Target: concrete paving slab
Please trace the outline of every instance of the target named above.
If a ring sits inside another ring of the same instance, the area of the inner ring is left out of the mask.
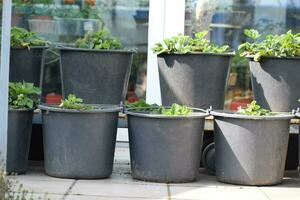
[[[260,191],[257,187],[248,188],[239,187],[241,188],[219,187],[207,187],[203,186],[195,187],[170,186],[170,194],[172,199],[196,200],[221,200],[219,199],[226,200],[269,200],[265,195],[264,193]]]
[[[168,197],[167,185],[157,184],[158,185],[150,184],[128,184],[112,183],[108,180],[80,180],[76,182],[76,183],[72,189],[71,188],[70,194],[74,194],[102,196],[116,197],[129,198],[157,198],[162,199]]]
[[[34,193],[43,194],[47,193],[50,194],[58,194],[62,195],[66,194],[69,189],[73,183],[75,181],[73,180],[67,180],[69,179],[61,180],[53,180],[47,179],[45,176],[45,180],[30,178],[30,176],[27,178],[23,176],[24,177],[10,177],[10,179],[16,183],[14,188],[12,189],[17,192],[19,188],[18,185],[22,185],[24,189]]]
[[[159,199],[149,198],[129,198],[115,197],[99,196],[88,196],[84,195],[86,196],[80,195],[68,195],[65,200],[169,200],[167,199],[162,198],[164,199],[157,198]]]

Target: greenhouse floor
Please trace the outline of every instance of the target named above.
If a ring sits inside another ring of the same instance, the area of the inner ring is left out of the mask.
[[[128,143],[118,143],[116,150],[114,170],[111,178],[102,180],[78,180],[54,178],[44,175],[42,163],[36,162],[32,162],[29,172],[24,175],[14,176],[10,176],[10,179],[16,180],[23,185],[24,188],[34,192],[34,197],[44,197],[45,192],[47,199],[56,200],[122,200],[135,199],[133,200],[146,199],[150,200],[157,199],[163,199],[168,200],[172,199],[189,200],[243,200],[300,200],[300,184],[297,171],[287,171],[282,185],[267,187],[247,187],[220,183],[216,181],[214,176],[208,175],[204,170],[200,170],[199,177],[197,181],[193,183],[177,184],[166,184],[143,182],[132,179],[130,175],[129,154]]]

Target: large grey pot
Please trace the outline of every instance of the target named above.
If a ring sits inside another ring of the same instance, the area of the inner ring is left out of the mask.
[[[222,182],[229,183],[247,185],[274,185],[282,182],[288,145],[290,121],[293,117],[293,114],[283,113],[273,116],[263,116],[259,117],[234,114],[223,112],[211,112],[215,119],[214,129],[215,135],[215,149],[216,153],[215,162],[217,180]]]
[[[46,51],[45,50],[49,47],[43,46],[39,47],[35,47],[25,48],[11,48],[10,62],[10,66],[9,81],[12,82],[24,82],[22,81],[33,83],[36,87],[40,87],[41,86],[41,82],[43,78],[43,73],[44,59]]]
[[[76,111],[78,110],[68,110],[47,106],[40,106],[43,112],[43,131],[45,166],[46,173],[51,176],[65,178],[91,179],[100,178],[105,178],[110,176],[112,172],[118,120],[118,114],[121,108],[116,106],[102,105],[99,109]]]
[[[195,180],[197,178],[199,171],[204,125],[205,118],[208,114],[201,112],[197,112],[188,116],[168,116],[153,114],[149,114],[137,112],[133,109],[129,109],[127,112],[128,116],[129,140],[132,176],[136,179],[147,181],[170,183],[190,182]]]
[[[161,89],[162,103],[164,105],[170,105],[174,103],[177,103],[193,107],[208,108],[211,106],[216,109],[223,109],[224,103],[224,96],[231,58],[233,54],[220,54],[198,53],[191,54],[162,54],[158,55],[158,60],[160,84]]]
[[[133,51],[103,50],[75,49],[77,48],[60,48],[63,96],[67,96],[69,94],[74,94],[81,97],[86,103],[97,104],[120,104],[120,102],[125,100],[133,55]]]
[[[282,58],[271,57],[267,58],[263,58],[260,62],[256,62],[252,60],[249,61],[250,66],[252,85],[255,100],[263,107],[271,110],[277,112],[288,112],[298,107],[298,100],[300,97],[300,89],[299,91],[300,80],[298,75],[300,72],[300,57],[290,58]]]
[[[31,109],[9,109],[8,116],[8,128],[7,151],[7,164],[6,169],[8,173],[14,173],[21,174],[26,172],[28,168],[28,159],[30,144],[31,134],[32,130],[32,126],[33,110]]]

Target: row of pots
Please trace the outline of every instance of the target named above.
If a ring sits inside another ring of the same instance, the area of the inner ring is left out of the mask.
[[[233,55],[228,54],[194,53],[192,54],[162,54],[158,55],[159,73],[161,86],[162,102],[163,105],[170,105],[175,102],[193,107],[209,108],[210,105],[215,109],[223,109],[224,101],[224,95],[230,62]],[[297,75],[300,70],[300,58],[296,57],[285,58],[267,57],[258,62],[252,60],[250,57],[249,62],[254,99],[264,108],[277,112],[287,112],[298,107],[298,101],[300,94],[298,87],[300,84],[300,80]]]
[[[226,85],[232,54],[192,53],[194,54],[158,54],[159,76],[161,85],[162,105],[170,105],[174,102],[192,107],[208,108],[211,106],[215,109],[223,109],[224,101],[224,96]],[[118,104],[125,99],[132,60],[134,51],[116,50],[95,50],[60,47],[61,78],[63,91],[63,95],[74,94],[84,99],[86,103],[107,104]],[[250,59],[250,67],[253,91],[255,100],[263,107],[278,112],[284,112],[289,111],[298,107],[297,102],[300,96],[297,86],[300,85],[300,80],[297,75],[300,67],[300,59],[296,57],[292,58],[281,58],[269,57],[263,59],[259,62],[255,62]],[[43,56],[47,47],[32,47],[29,49],[12,48],[11,54],[10,77],[10,82],[16,82],[20,81],[33,82],[38,87],[43,77]]]
[[[169,116],[144,112],[133,109],[127,109],[129,137],[132,177],[141,180],[159,182],[175,183],[195,181],[198,177],[205,117],[213,114],[215,121],[216,175],[218,180],[223,182],[247,185],[274,185],[282,181],[288,144],[290,120],[296,116],[288,112],[272,116],[247,116],[221,111],[204,112],[200,109],[194,109],[192,114],[185,116]],[[44,151],[45,159],[45,170],[48,175],[63,178],[91,179],[108,177],[112,174],[117,129],[118,115],[123,107],[108,105],[99,105],[98,109],[81,111],[61,109],[53,106],[40,105],[43,115]],[[27,168],[27,163],[32,111],[21,111],[9,110],[9,121],[14,121],[14,126],[9,126],[9,132],[15,132],[20,134],[10,135],[8,145],[9,150],[7,167],[9,172],[24,173]],[[27,115],[28,121],[24,120],[24,115]]]

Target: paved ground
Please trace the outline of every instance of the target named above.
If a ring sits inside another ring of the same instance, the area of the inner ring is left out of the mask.
[[[300,200],[300,183],[298,180],[296,171],[287,172],[283,184],[278,186],[268,187],[244,187],[220,183],[216,181],[214,176],[206,174],[204,170],[200,170],[198,181],[193,183],[181,184],[161,184],[144,182],[133,180],[130,175],[129,154],[127,144],[122,144],[118,143],[116,150],[115,165],[113,174],[110,179],[100,180],[83,180],[61,179],[49,177],[43,173],[43,168],[40,163],[32,163],[30,170],[26,175],[10,176],[11,179],[15,179],[22,183],[26,189],[34,191],[34,196],[43,196],[44,193],[47,193],[47,197],[53,200],[122,200],[135,199],[133,200],[145,199],[152,200],[157,199],[168,200],[173,199],[198,200]]]

